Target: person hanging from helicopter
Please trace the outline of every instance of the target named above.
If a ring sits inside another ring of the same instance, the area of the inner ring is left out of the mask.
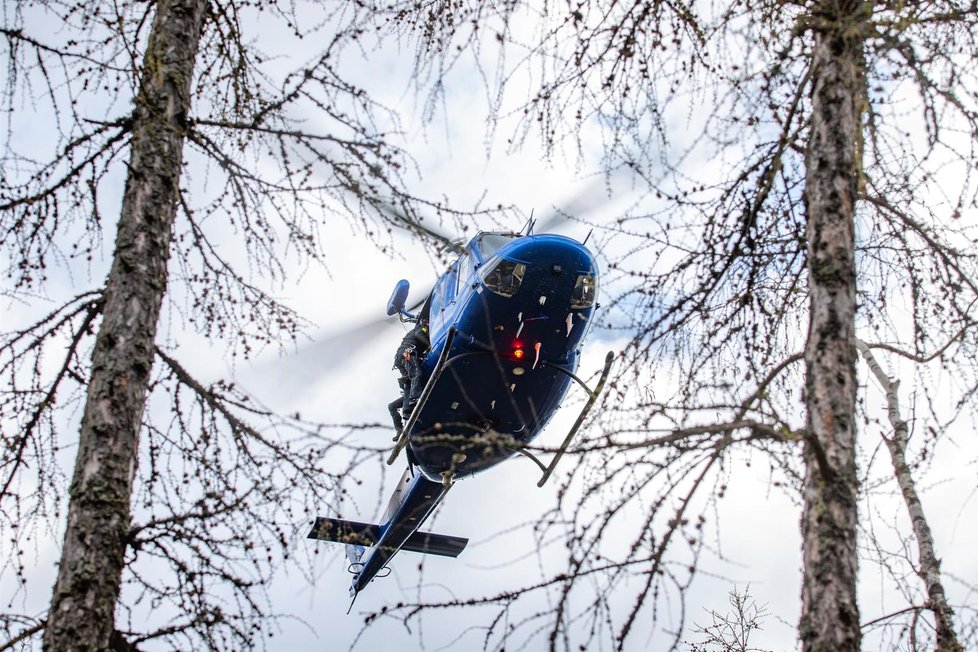
[[[423,389],[422,374],[422,363],[430,347],[430,341],[425,310],[417,320],[413,328],[403,338],[395,354],[393,369],[398,370],[401,374],[398,382],[403,394],[390,403],[388,407],[396,430],[399,435],[404,426],[402,418],[407,418],[417,402]]]

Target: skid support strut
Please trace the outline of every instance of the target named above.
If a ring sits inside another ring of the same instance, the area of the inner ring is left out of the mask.
[[[573,426],[565,437],[554,457],[544,471],[542,478],[538,481],[537,486],[542,487],[552,474],[556,466],[566,451],[572,440],[580,428],[602,390],[608,377],[614,356],[612,352],[608,352],[605,359],[605,364],[595,390],[590,390],[584,382],[570,371],[557,365],[544,363],[547,367],[560,371],[578,383],[587,393],[589,397]]]
[[[443,347],[440,353],[437,363],[407,421],[402,429],[399,437],[387,460],[387,465],[392,465],[409,440],[409,434],[413,428],[438,379],[445,368],[456,333],[456,329],[453,325],[449,330]]]

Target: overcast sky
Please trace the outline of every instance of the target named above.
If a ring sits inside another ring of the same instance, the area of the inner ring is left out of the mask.
[[[275,650],[331,650],[480,649],[481,628],[491,611],[434,612],[409,625],[383,618],[363,631],[363,614],[405,600],[436,601],[454,596],[486,595],[533,583],[566,560],[559,540],[540,550],[527,527],[555,501],[556,483],[537,489],[538,470],[527,461],[516,459],[477,477],[457,483],[427,530],[470,538],[470,545],[457,560],[430,557],[419,572],[419,556],[404,552],[394,560],[392,576],[372,582],[347,616],[349,579],[342,547],[304,540],[306,525],[296,523],[294,547],[306,552],[317,546],[321,552],[311,565],[313,583],[297,568],[284,565],[268,596],[275,611],[296,616],[282,621],[268,648]],[[407,147],[419,165],[418,189],[430,197],[445,196],[465,209],[484,196],[486,204],[508,204],[538,216],[571,202],[588,210],[579,216],[598,223],[616,218],[636,200],[624,182],[613,199],[592,183],[598,165],[597,134],[587,136],[582,161],[573,152],[546,162],[532,138],[518,154],[506,153],[502,136],[491,142],[491,157],[487,158],[486,117],[477,75],[456,75],[447,90],[444,114],[425,124],[407,76],[410,51],[390,47],[346,64],[376,98],[401,111]],[[752,642],[761,649],[794,650],[800,591],[799,507],[792,497],[771,487],[767,463],[757,454],[739,453],[727,472],[735,480],[718,508],[719,536],[686,598],[684,640],[698,640],[689,627],[709,624],[708,610],[728,611],[728,592],[746,587],[768,614]],[[304,360],[298,385],[293,361],[264,355],[253,370],[232,368],[223,351],[180,331],[179,322],[168,322],[163,335],[179,340],[198,377],[210,380],[230,373],[277,408],[330,423],[387,421],[386,405],[398,392],[390,361],[405,328],[396,324],[376,338],[321,359]],[[338,220],[326,245],[330,268],[297,274],[279,294],[317,325],[311,335],[322,337],[381,316],[394,282],[407,277],[417,289],[429,287],[439,271],[432,254],[405,237],[396,237],[397,257],[386,256]],[[937,450],[936,473],[922,490],[945,572],[978,585],[978,502],[975,498],[975,434],[963,432]],[[11,610],[41,614],[46,608],[61,535],[57,530],[41,543],[29,570],[29,594],[18,595]],[[874,570],[864,565],[860,588],[864,621],[902,607],[902,599]],[[657,629],[639,626],[628,649],[660,650],[675,638],[682,606],[664,603]],[[364,470],[361,504],[373,510],[380,486],[388,490],[404,468],[376,466]],[[598,370],[606,350],[620,350],[622,343],[605,334],[593,332],[580,367],[585,376]],[[907,528],[900,504],[893,496],[877,503],[879,521]],[[545,430],[543,444],[558,442],[575,412],[570,406]],[[9,319],[22,318],[47,306],[2,306]],[[975,601],[951,580],[952,602]],[[520,607],[530,612],[546,606],[543,593]],[[589,227],[570,223],[564,233],[583,239]],[[5,597],[13,593],[12,577],[0,576],[0,589]],[[627,611],[630,596],[608,596],[612,605]],[[305,55],[292,50],[281,52],[283,67]],[[378,513],[347,513],[341,517],[366,521],[378,518]],[[530,639],[527,649],[545,648],[545,636]],[[89,277],[99,280],[105,269],[94,268]],[[878,404],[880,394],[872,387],[867,394]],[[74,281],[83,286],[89,273],[81,273]],[[516,218],[506,226],[518,230],[523,224]],[[112,250],[107,246],[101,261],[106,264]],[[581,202],[582,188],[594,191]],[[598,252],[604,265],[610,252]]]

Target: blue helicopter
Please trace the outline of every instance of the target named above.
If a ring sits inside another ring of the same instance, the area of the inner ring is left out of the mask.
[[[345,544],[353,578],[350,593],[353,598],[384,570],[400,550],[457,558],[469,539],[420,531],[422,525],[458,479],[473,476],[519,454],[531,460],[543,471],[538,487],[547,481],[603,389],[614,356],[609,352],[594,391],[575,375],[582,342],[591,327],[597,297],[599,273],[595,259],[584,243],[556,234],[533,234],[532,219],[523,232],[481,232],[472,238],[438,280],[417,314],[405,309],[410,286],[406,279],[397,283],[387,307],[388,315],[399,315],[402,321],[427,323],[431,346],[421,363],[423,390],[398,435],[387,462],[392,465],[404,450],[408,465],[391,498],[381,525],[324,517],[316,518],[308,538]],[[526,449],[555,413],[572,381],[582,386],[588,398],[552,460],[546,465]]]

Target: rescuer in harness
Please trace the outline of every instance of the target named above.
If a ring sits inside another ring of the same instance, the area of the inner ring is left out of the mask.
[[[406,334],[398,348],[395,355],[393,368],[401,373],[398,383],[402,391],[402,395],[390,403],[388,408],[398,436],[403,429],[403,418],[407,418],[417,403],[423,389],[422,376],[422,363],[430,347],[430,342],[427,322],[420,318],[411,330]]]

